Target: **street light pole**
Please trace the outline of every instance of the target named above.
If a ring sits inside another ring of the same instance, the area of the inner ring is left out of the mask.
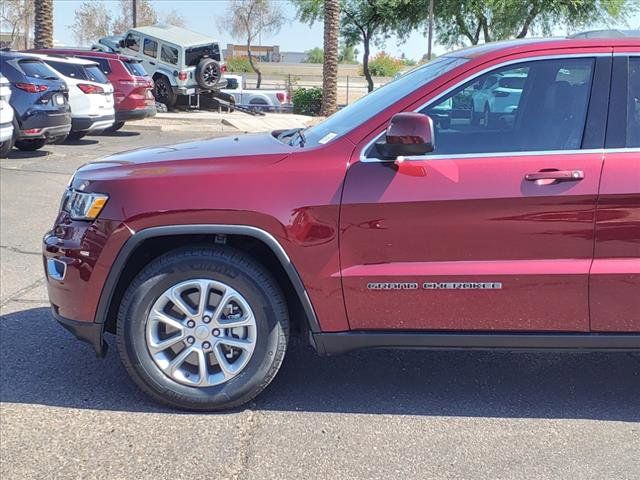
[[[427,57],[429,61],[432,59],[432,50],[433,28],[434,4],[434,0],[430,0],[429,3],[428,29],[428,48]]]
[[[133,28],[136,28],[137,26],[137,0],[132,0],[132,14]]]

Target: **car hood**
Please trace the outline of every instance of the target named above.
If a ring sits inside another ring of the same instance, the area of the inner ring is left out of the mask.
[[[238,169],[251,168],[261,164],[278,162],[288,156],[295,149],[279,141],[270,133],[264,133],[208,139],[170,145],[138,149],[109,156],[83,166],[78,169],[74,177],[73,184],[74,188],[79,188],[80,184],[87,181],[96,181],[135,176],[177,175],[195,173],[200,170],[208,172],[228,168]]]

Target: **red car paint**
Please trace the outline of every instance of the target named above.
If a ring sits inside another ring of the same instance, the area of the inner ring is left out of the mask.
[[[639,39],[577,39],[494,43],[463,52],[469,60],[429,82],[326,144],[291,146],[268,134],[213,139],[123,153],[77,170],[71,188],[109,194],[109,202],[94,223],[73,221],[62,211],[45,239],[44,258],[60,258],[69,266],[63,282],[48,278],[49,296],[58,316],[82,322],[94,322],[107,278],[121,249],[131,237],[152,227],[171,225],[245,225],[262,229],[277,240],[300,276],[323,333],[367,330],[537,332],[640,332],[640,148],[601,148],[578,151],[466,156],[400,164],[361,161],[361,151],[385,129],[394,113],[412,111],[476,73],[509,61],[562,56],[611,56],[615,51],[625,55],[639,50]],[[544,184],[525,180],[525,176],[550,169],[584,172],[581,181]],[[422,284],[460,284],[482,282],[501,285],[501,289],[425,289]],[[418,285],[418,289],[378,290],[367,286],[392,282]]]
[[[149,75],[138,75],[131,72],[125,64],[137,63],[139,70],[144,70],[141,64],[135,59],[122,55],[113,53],[76,49],[52,49],[31,50],[34,52],[51,55],[62,55],[86,59],[98,62],[114,88],[114,105],[116,112],[116,122],[121,122],[129,120],[138,120],[152,116],[156,114],[155,100],[152,94],[153,81]]]

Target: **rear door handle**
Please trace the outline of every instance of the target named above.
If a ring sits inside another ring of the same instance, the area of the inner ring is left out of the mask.
[[[525,180],[530,181],[550,180],[557,181],[578,181],[584,179],[584,172],[581,170],[549,170],[547,171],[541,171],[534,173],[530,173],[525,175]]]

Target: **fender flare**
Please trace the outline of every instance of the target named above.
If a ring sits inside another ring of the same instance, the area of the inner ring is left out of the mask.
[[[316,315],[305,287],[298,272],[281,244],[268,232],[257,227],[242,225],[210,224],[188,224],[186,225],[176,225],[152,227],[135,232],[124,244],[117,255],[108,274],[99,299],[95,317],[95,323],[103,324],[106,322],[111,302],[121,275],[132,253],[143,241],[158,237],[199,234],[197,235],[216,234],[239,235],[255,238],[268,246],[280,262],[293,286],[307,317],[309,329],[313,334],[321,331]]]
[[[172,87],[177,87],[177,82],[175,79],[173,72],[165,68],[161,67],[159,67],[153,72],[152,77],[153,78],[158,75],[162,75],[166,77]]]

